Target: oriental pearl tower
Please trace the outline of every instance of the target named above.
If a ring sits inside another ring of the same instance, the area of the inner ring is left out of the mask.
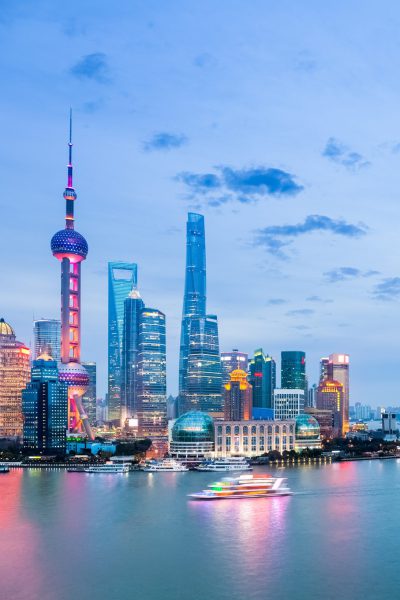
[[[61,263],[61,364],[59,368],[59,380],[68,384],[68,427],[70,432],[81,432],[83,427],[89,439],[93,439],[88,417],[83,408],[81,398],[89,385],[89,377],[87,371],[80,363],[81,341],[81,262],[86,259],[88,251],[88,244],[84,237],[74,229],[74,206],[77,196],[73,184],[72,147],[72,110],[70,116],[68,177],[67,184],[63,196],[66,202],[66,216],[65,228],[55,233],[51,240],[51,249],[53,254]]]

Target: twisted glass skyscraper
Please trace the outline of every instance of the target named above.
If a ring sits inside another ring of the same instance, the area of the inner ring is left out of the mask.
[[[185,287],[183,305],[180,347],[179,378],[179,405],[181,413],[191,410],[199,410],[223,416],[223,403],[221,390],[222,382],[222,374],[219,348],[217,316],[206,314],[206,265],[204,216],[194,213],[189,213],[187,224]]]

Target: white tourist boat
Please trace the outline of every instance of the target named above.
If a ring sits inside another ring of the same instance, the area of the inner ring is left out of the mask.
[[[173,459],[168,458],[158,461],[153,461],[144,465],[141,470],[148,472],[182,472],[190,470],[186,466],[179,462]]]
[[[252,468],[248,461],[243,457],[230,457],[222,459],[216,459],[202,462],[196,468],[196,470],[201,471],[217,472],[240,471],[251,471]]]
[[[123,463],[121,464],[109,462],[108,463],[96,465],[91,465],[83,468],[83,472],[88,473],[129,473],[129,465]]]
[[[208,486],[208,489],[195,493],[189,495],[190,498],[197,500],[211,500],[234,499],[248,499],[283,496],[287,496],[293,494],[287,486],[285,478],[275,477],[271,475],[242,475],[237,478],[225,478]]]

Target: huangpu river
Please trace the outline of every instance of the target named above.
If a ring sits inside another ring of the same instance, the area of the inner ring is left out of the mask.
[[[376,460],[274,470],[257,467],[256,473],[274,472],[286,477],[295,494],[291,497],[203,502],[189,501],[187,494],[200,490],[222,476],[209,473],[164,473],[96,474],[69,473],[59,470],[15,470],[0,477],[0,597],[5,600],[122,600],[126,599],[149,600],[285,600],[291,598],[301,600],[375,600],[400,596],[400,460]]]

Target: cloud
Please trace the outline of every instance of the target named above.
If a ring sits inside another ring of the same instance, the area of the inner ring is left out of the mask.
[[[103,53],[98,52],[86,55],[70,69],[71,74],[72,74],[79,79],[87,79],[95,81],[99,83],[107,83],[110,81],[109,76],[109,70],[107,62],[107,56]]]
[[[316,295],[314,295],[306,298],[306,301],[310,302],[321,303],[332,303],[333,301],[334,300],[328,299],[323,299],[320,297]]]
[[[200,174],[188,172],[181,173],[176,176],[176,180],[184,183],[190,191],[189,200],[199,195],[204,197],[207,204],[215,207],[230,202],[237,201],[244,204],[257,201],[268,196],[280,197],[285,196],[293,196],[304,190],[303,186],[296,182],[294,175],[281,169],[264,167],[260,166],[251,168],[235,169],[228,166],[218,166],[214,168],[217,173],[210,173]],[[215,197],[215,191],[218,187],[221,193]]]
[[[274,306],[275,305],[281,305],[286,303],[287,302],[285,299],[279,298],[271,298],[266,301],[266,305]]]
[[[330,283],[335,283],[339,281],[342,281],[357,278],[364,277],[364,278],[373,276],[379,274],[379,272],[371,270],[367,271],[363,271],[357,268],[351,267],[342,267],[325,272],[323,275],[327,278]]]
[[[165,132],[155,133],[148,141],[143,142],[143,147],[145,151],[150,152],[148,151],[160,150],[164,151],[169,150],[180,147],[188,142],[188,138],[182,134],[176,134]]]
[[[312,309],[297,309],[295,310],[291,310],[286,313],[286,316],[310,316],[316,312]]]
[[[255,245],[263,246],[268,252],[280,258],[289,258],[282,249],[292,243],[294,238],[303,235],[315,232],[321,232],[325,231],[338,235],[353,238],[359,238],[367,232],[367,227],[362,224],[356,225],[348,223],[342,219],[336,220],[326,216],[320,215],[308,215],[304,222],[293,225],[286,225],[270,226],[258,230],[255,240]]]
[[[400,295],[400,277],[394,277],[390,278],[387,278],[375,286],[373,293],[374,298],[380,300],[388,301],[397,299]]]
[[[350,148],[335,138],[331,137],[328,140],[324,150],[321,155],[336,163],[344,166],[349,169],[354,170],[364,167],[369,166],[371,163],[360,154],[351,150]]]

